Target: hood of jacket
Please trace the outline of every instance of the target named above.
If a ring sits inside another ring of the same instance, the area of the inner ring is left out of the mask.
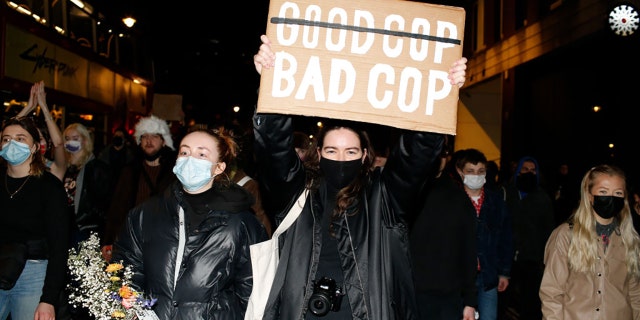
[[[529,161],[534,163],[536,167],[536,170],[539,171],[539,167],[538,163],[536,159],[530,156],[524,156],[519,160],[518,164],[514,173],[514,180],[513,178],[514,185],[517,185],[517,179],[524,162],[525,162]],[[536,181],[538,182],[535,184],[539,186],[540,182],[540,175],[536,173]]]

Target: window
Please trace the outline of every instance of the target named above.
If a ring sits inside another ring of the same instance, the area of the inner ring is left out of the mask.
[[[484,25],[485,21],[484,16],[484,0],[476,0],[472,5],[470,15],[472,29],[471,38],[471,43],[473,51],[476,52],[485,49],[485,43],[484,34],[485,30]]]

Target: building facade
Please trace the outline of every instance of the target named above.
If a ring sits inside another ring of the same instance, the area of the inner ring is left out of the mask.
[[[43,80],[46,86],[47,103],[61,129],[74,122],[80,122],[92,130],[95,136],[96,151],[105,144],[114,128],[121,126],[129,128],[135,117],[149,112],[152,93],[152,83],[145,75],[151,74],[142,59],[143,51],[136,51],[143,45],[132,31],[123,26],[118,28],[88,3],[75,0],[13,0],[0,3],[0,23],[2,50],[0,57],[0,96],[4,104],[2,115],[4,119],[14,116],[26,105],[32,83]],[[33,115],[42,120],[37,108]]]
[[[637,175],[635,150],[638,144],[637,139],[638,100],[636,96],[640,51],[640,37],[637,31],[623,35],[616,34],[610,27],[611,23],[626,23],[629,31],[638,26],[638,1],[566,0],[474,0],[455,3],[466,8],[464,55],[469,58],[467,74],[468,80],[460,93],[455,149],[473,147],[482,149],[489,159],[497,161],[506,172],[511,163],[526,155],[537,157],[548,174],[560,161],[572,164],[578,176],[595,164],[606,162],[621,165],[632,177]],[[618,5],[629,5],[621,11]]]

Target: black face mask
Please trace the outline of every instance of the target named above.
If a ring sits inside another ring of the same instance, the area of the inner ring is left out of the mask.
[[[536,174],[530,172],[528,173],[520,174],[517,178],[516,185],[519,190],[523,192],[529,192],[534,191],[537,186],[537,178]]]
[[[342,189],[351,183],[359,175],[362,165],[362,160],[358,159],[350,161],[338,161],[327,159],[321,156],[319,165],[328,184],[338,189]]]
[[[124,144],[124,139],[122,137],[118,136],[117,136],[112,139],[112,144],[116,147],[122,147]]]
[[[623,209],[624,205],[624,197],[608,196],[598,196],[594,195],[594,199],[592,205],[597,215],[604,219],[608,219],[613,217],[619,213]]]

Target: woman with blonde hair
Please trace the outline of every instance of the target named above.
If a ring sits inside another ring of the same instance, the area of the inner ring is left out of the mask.
[[[65,142],[64,146],[66,153],[68,166],[63,180],[67,195],[68,205],[71,216],[75,217],[75,222],[73,226],[71,243],[74,247],[81,241],[86,240],[92,231],[97,232],[101,237],[104,227],[105,215],[110,198],[110,177],[108,165],[96,158],[93,152],[94,145],[91,133],[85,126],[79,123],[73,123],[66,127],[63,133]]]
[[[625,173],[619,168],[611,165],[599,165],[589,170],[582,179],[580,204],[567,223],[562,224],[553,231],[546,245],[544,258],[545,269],[540,291],[543,319],[640,319],[640,240],[638,234],[634,229],[627,197]]]

